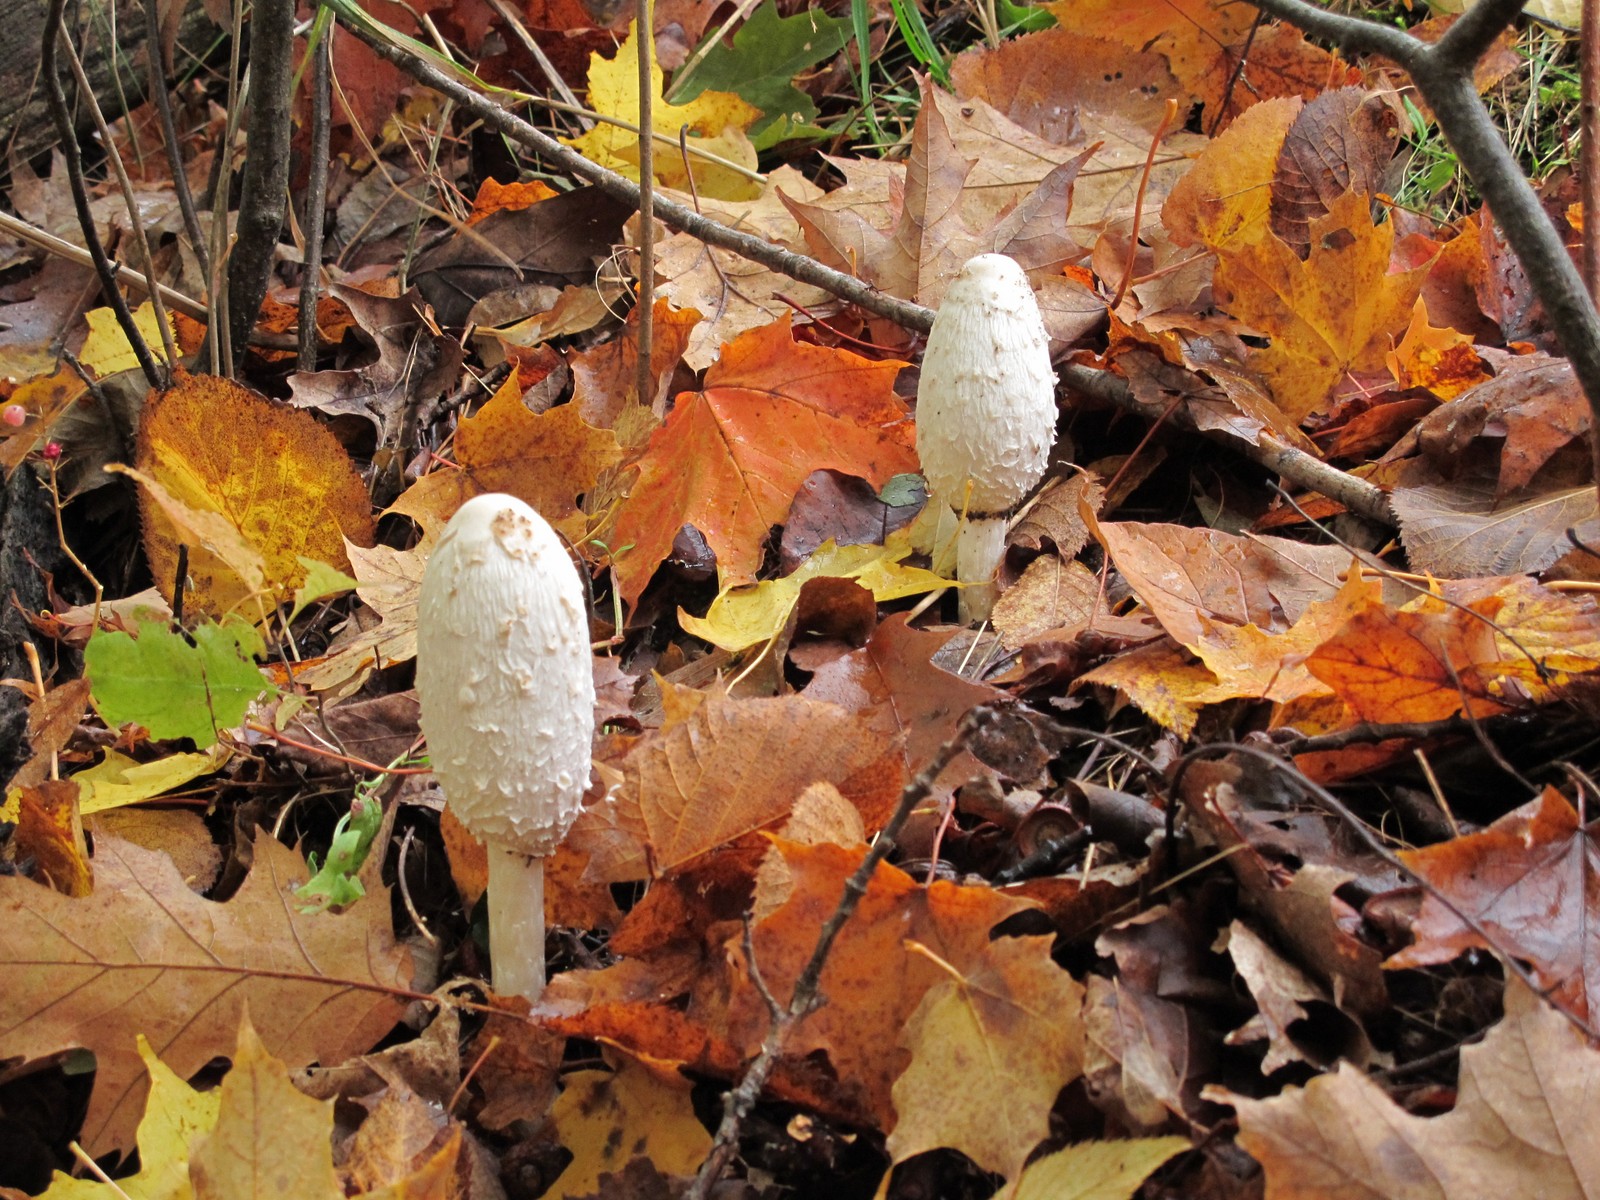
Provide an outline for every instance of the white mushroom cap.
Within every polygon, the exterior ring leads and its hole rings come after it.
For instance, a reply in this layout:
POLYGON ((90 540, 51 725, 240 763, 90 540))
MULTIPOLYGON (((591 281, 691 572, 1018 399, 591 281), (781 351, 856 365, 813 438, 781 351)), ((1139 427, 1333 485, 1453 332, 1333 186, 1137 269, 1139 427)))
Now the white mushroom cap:
POLYGON ((1056 433, 1055 377, 1050 363, 1048 339, 1031 285, 1021 267, 1008 256, 990 253, 971 258, 947 290, 928 338, 919 382, 916 427, 917 452, 932 495, 953 510, 979 516, 1005 513, 1021 502, 1042 477, 1056 433))
POLYGON ((546 521, 522 500, 501 493, 469 499, 450 520, 426 565, 418 602, 417 688, 432 767, 455 814, 478 837, 539 859, 553 853, 578 813, 590 773, 595 699, 583 584, 563 544, 546 521))

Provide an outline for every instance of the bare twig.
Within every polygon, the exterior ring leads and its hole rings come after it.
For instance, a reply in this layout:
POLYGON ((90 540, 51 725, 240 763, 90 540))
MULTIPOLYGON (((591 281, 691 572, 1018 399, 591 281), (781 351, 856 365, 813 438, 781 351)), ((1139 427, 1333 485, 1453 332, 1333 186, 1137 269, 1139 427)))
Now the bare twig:
POLYGON ((162 384, 161 376, 149 348, 136 326, 131 312, 117 285, 117 274, 99 238, 90 209, 76 133, 58 72, 57 59, 58 41, 66 38, 63 20, 65 0, 49 0, 41 47, 40 68, 53 119, 57 127, 76 213, 92 262, 101 282, 103 292, 150 386, 158 389, 162 384))
MULTIPOLYGON (((79 56, 69 40, 63 38, 62 48, 81 95, 103 144, 128 212, 130 235, 138 250, 138 256, 147 278, 155 278, 154 259, 131 181, 79 56)), ((179 360, 171 326, 160 293, 156 291, 148 294, 160 333, 165 357, 165 364, 161 369, 164 387, 171 368, 179 360)))
POLYGON ((203 274, 209 275, 209 255, 186 173, 167 84, 167 76, 171 65, 164 55, 157 0, 144 0, 146 23, 146 48, 149 71, 149 92, 161 120, 165 153, 186 232, 203 274))
POLYGON ((1583 225, 1581 261, 1583 279, 1592 301, 1600 297, 1600 164, 1596 161, 1600 152, 1600 0, 1583 0, 1581 20, 1580 51, 1580 182, 1583 225))
POLYGON ((315 372, 319 347, 317 313, 320 288, 331 128, 331 48, 336 29, 334 21, 321 19, 321 9, 316 27, 321 33, 312 52, 311 100, 312 142, 303 221, 305 247, 300 286, 298 324, 298 369, 303 372, 315 372))
MULTIPOLYGON (((926 333, 932 326, 933 310, 883 293, 867 283, 762 238, 730 228, 657 194, 651 199, 655 215, 665 225, 793 279, 807 283, 913 331, 926 333)), ((599 191, 634 209, 640 205, 640 189, 634 182, 591 161, 419 57, 389 43, 356 25, 349 30, 379 54, 425 85, 452 99, 473 117, 539 154, 548 163, 595 186, 599 191)), ((1393 526, 1394 519, 1382 490, 1262 433, 1253 445, 1220 433, 1215 438, 1299 486, 1324 494, 1366 518, 1393 526)), ((1142 416, 1152 416, 1136 399, 1126 381, 1106 371, 1070 364, 1060 369, 1061 378, 1072 388, 1142 416)), ((1185 409, 1171 419, 1185 430, 1196 430, 1185 409)), ((1405 35, 1390 30, 1407 43, 1405 35)))
MULTIPOLYGON (((967 712, 954 735, 903 790, 896 809, 855 872, 847 880, 840 901, 820 932, 814 950, 795 982, 790 1002, 771 1026, 759 1052, 736 1087, 724 1098, 724 1114, 711 1149, 685 1199, 706 1200, 735 1155, 744 1120, 754 1107, 783 1050, 791 1031, 826 1000, 819 990, 821 976, 835 940, 866 893, 876 869, 893 849, 897 836, 914 809, 931 793, 936 779, 974 737, 995 720, 992 711, 982 705, 967 712)), ((752 957, 752 977, 759 977, 752 957)))
MULTIPOLYGON (((0 232, 17 237, 48 253, 83 266, 93 267, 95 263, 91 252, 0 210, 0 232)), ((110 263, 114 279, 147 294, 157 291, 168 306, 202 323, 207 319, 206 305, 164 284, 152 285, 145 275, 122 264, 110 263)))
POLYGON ((655 223, 652 211, 654 191, 654 138, 644 131, 653 132, 653 49, 652 0, 636 0, 636 40, 638 75, 640 134, 638 138, 639 169, 638 296, 638 354, 636 366, 636 384, 638 405, 648 411, 655 400, 651 367, 655 278, 654 247, 655 223))

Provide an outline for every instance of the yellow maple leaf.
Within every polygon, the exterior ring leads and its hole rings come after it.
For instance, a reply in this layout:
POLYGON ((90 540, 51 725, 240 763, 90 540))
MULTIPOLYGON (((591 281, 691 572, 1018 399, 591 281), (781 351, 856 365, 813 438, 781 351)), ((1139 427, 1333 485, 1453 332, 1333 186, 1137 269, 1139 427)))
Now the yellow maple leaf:
MULTIPOLYGON (((665 186, 687 190, 689 178, 684 156, 676 147, 680 129, 687 128, 687 142, 691 150, 702 149, 754 172, 757 154, 744 131, 762 114, 734 93, 705 91, 686 105, 669 105, 663 98, 663 70, 651 57, 652 127, 668 141, 655 140, 654 178, 665 186)), ((640 97, 637 64, 636 24, 630 24, 628 35, 611 60, 592 54, 589 75, 589 104, 597 113, 639 125, 640 97)), ((638 134, 619 126, 603 122, 569 143, 590 160, 636 179, 638 175, 638 134)), ((750 199, 759 193, 759 185, 741 173, 690 153, 695 186, 701 196, 731 200, 750 199)))
POLYGON ((1395 337, 1408 327, 1425 269, 1390 273, 1393 226, 1373 224, 1367 197, 1348 192, 1334 199, 1326 216, 1311 222, 1311 249, 1307 261, 1300 261, 1293 248, 1274 235, 1219 253, 1214 290, 1230 314, 1272 337, 1272 345, 1256 359, 1279 407, 1297 422, 1325 407, 1348 372, 1381 371, 1395 337))

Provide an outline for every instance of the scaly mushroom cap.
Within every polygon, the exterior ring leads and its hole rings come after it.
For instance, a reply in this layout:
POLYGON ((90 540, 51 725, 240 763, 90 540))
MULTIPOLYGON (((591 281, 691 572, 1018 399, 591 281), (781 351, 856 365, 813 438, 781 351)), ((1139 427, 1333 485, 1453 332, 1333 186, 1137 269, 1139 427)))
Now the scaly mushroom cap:
POLYGON ((563 544, 545 520, 522 500, 501 493, 469 499, 450 520, 426 565, 419 594, 416 684, 432 768, 454 813, 477 836, 540 859, 553 853, 578 813, 589 778, 595 703, 584 588, 563 544))
POLYGON ((932 495, 958 513, 1004 514, 1021 502, 1043 475, 1056 432, 1055 376, 1050 363, 1048 340, 1031 286, 1019 265, 1005 255, 991 253, 970 258, 946 292, 930 332, 922 365, 916 416, 917 451, 932 495))

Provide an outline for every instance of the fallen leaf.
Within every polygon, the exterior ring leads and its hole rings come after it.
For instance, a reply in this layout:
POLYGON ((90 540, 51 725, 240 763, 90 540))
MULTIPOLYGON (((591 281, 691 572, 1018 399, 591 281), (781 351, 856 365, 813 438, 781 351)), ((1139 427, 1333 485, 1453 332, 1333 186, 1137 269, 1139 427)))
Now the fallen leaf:
MULTIPOLYGON (((191 1194, 189 1171, 191 1149, 196 1140, 210 1132, 217 1122, 221 1100, 220 1091, 197 1091, 161 1061, 142 1034, 136 1036, 136 1047, 150 1081, 146 1104, 135 1135, 140 1165, 139 1173, 118 1180, 116 1186, 131 1200, 177 1200, 191 1194)), ((40 1200, 109 1200, 114 1194, 107 1185, 95 1180, 73 1178, 57 1170, 40 1200)))
POLYGON ((1600 1056, 1564 1018, 1513 982, 1508 983, 1505 1018, 1491 1028, 1482 1043, 1462 1048, 1458 1099, 1452 1112, 1430 1119, 1401 1110, 1376 1082, 1349 1064, 1269 1100, 1255 1100, 1216 1089, 1213 1097, 1236 1107, 1240 1123, 1239 1143, 1265 1167, 1267 1194, 1277 1200, 1324 1200, 1328 1196, 1382 1197, 1386 1200, 1473 1200, 1487 1196, 1535 1196, 1556 1200, 1589 1196, 1600 1184, 1600 1153, 1587 1133, 1586 1118, 1600 1099, 1600 1056))
MULTIPOLYGON (((339 442, 310 415, 285 408, 227 379, 192 375, 147 402, 140 422, 138 468, 165 488, 178 503, 200 513, 217 515, 240 541, 261 555, 270 605, 305 581, 304 558, 343 568, 349 565, 344 538, 369 545, 375 534, 367 488, 339 442)), ((176 527, 170 514, 146 490, 141 496, 147 554, 155 581, 170 602, 180 542, 189 543, 190 607, 219 616, 247 601, 255 589, 217 556, 176 527)))
POLYGON ((302 914, 285 897, 306 872, 302 858, 268 836, 257 840, 254 869, 239 892, 224 905, 195 896, 167 858, 102 833, 96 840, 94 894, 74 901, 19 877, 0 877, 0 956, 9 974, 8 995, 21 1016, 0 1033, 0 1054, 36 1058, 80 1046, 95 1052, 98 1068, 81 1139, 93 1155, 129 1144, 144 1093, 143 1067, 135 1048, 134 1034, 144 1032, 158 1055, 178 1074, 189 1077, 226 1048, 245 1004, 258 1016, 266 1042, 292 1063, 336 1062, 367 1049, 391 1029, 407 1001, 397 993, 410 986, 410 955, 392 939, 386 895, 372 896, 340 916, 302 914), (97 1015, 93 1022, 80 1020, 85 1004, 97 1015))
POLYGON ((852 353, 794 342, 787 319, 742 335, 707 372, 702 392, 682 394, 640 461, 640 476, 619 514, 613 544, 629 548, 617 555, 616 565, 624 601, 634 603, 658 565, 666 558, 681 525, 694 525, 716 552, 719 576, 724 585, 750 582, 761 559, 761 544, 772 525, 781 523, 802 481, 816 469, 835 469, 862 476, 879 488, 895 475, 915 470, 912 427, 904 404, 893 392, 893 381, 903 363, 867 360, 852 353))
POLYGON ((1423 280, 1421 269, 1391 273, 1389 267, 1394 236, 1392 225, 1374 225, 1367 198, 1347 192, 1333 201, 1327 214, 1310 222, 1310 257, 1302 262, 1292 247, 1275 236, 1239 245, 1219 255, 1214 284, 1221 307, 1272 338, 1272 345, 1254 357, 1279 407, 1297 422, 1325 409, 1348 373, 1380 370, 1393 339, 1407 327, 1423 280))
POLYGON ((819 578, 852 579, 881 603, 951 586, 951 582, 923 568, 907 566, 901 562, 911 553, 910 537, 903 529, 882 546, 867 545, 837 546, 830 539, 793 572, 778 579, 721 592, 712 603, 705 619, 697 618, 679 610, 679 625, 684 631, 729 651, 737 651, 773 639, 783 628, 807 581, 819 578))
POLYGON ((244 1010, 240 1014, 237 1050, 232 1053, 233 1065, 219 1087, 217 1119, 213 1129, 195 1143, 189 1168, 196 1200, 251 1200, 290 1196, 308 1200, 335 1200, 345 1194, 334 1172, 332 1158, 333 1102, 314 1100, 298 1091, 290 1081, 287 1066, 268 1051, 244 1010))
POLYGON ((1059 1091, 1083 1072, 1082 986, 1050 960, 1050 938, 998 938, 976 966, 960 970, 915 940, 906 947, 946 972, 946 977, 928 989, 905 1025, 900 1041, 912 1054, 911 1063, 894 1083, 893 1096, 897 1117, 886 1146, 894 1163, 942 1146, 960 1150, 981 1168, 1015 1179, 1032 1150, 1049 1134, 1051 1111, 1059 1091), (954 1080, 965 1081, 959 1091, 951 1089, 954 1080))
POLYGON ((626 1054, 609 1055, 614 1070, 582 1070, 565 1075, 563 1092, 556 1102, 550 1117, 562 1145, 574 1155, 548 1194, 557 1199, 585 1197, 600 1188, 601 1174, 620 1172, 634 1159, 645 1159, 664 1175, 692 1176, 711 1148, 711 1138, 695 1115, 690 1082, 671 1067, 642 1062, 626 1054))
POLYGON ((1485 830, 1422 849, 1401 852, 1402 860, 1429 885, 1413 927, 1415 942, 1392 957, 1385 966, 1406 967, 1447 962, 1469 949, 1504 950, 1527 962, 1551 1002, 1587 1022, 1600 1003, 1600 863, 1600 849, 1566 798, 1549 786, 1538 798, 1503 816, 1485 830), (1492 947, 1439 899, 1447 900, 1496 940, 1492 947))
POLYGON ((1187 1138, 1170 1136, 1080 1143, 1039 1158, 1025 1168, 1014 1194, 1014 1200, 1127 1200, 1138 1193, 1140 1183, 1167 1160, 1192 1147, 1187 1138))
MULTIPOLYGON (((655 143, 655 178, 665 186, 687 191, 691 169, 698 194, 714 199, 750 199, 760 186, 741 174, 690 154, 687 161, 669 148, 686 128, 688 146, 708 150, 753 172, 757 165, 755 150, 744 132, 763 114, 733 93, 704 91, 683 106, 666 103, 662 91, 664 75, 658 62, 650 62, 652 129, 669 140, 655 143)), ((592 54, 588 76, 589 104, 596 112, 637 125, 641 114, 636 23, 630 23, 628 34, 611 59, 592 54)), ((636 179, 639 171, 638 133, 607 122, 600 122, 579 138, 566 140, 586 158, 636 179)))

